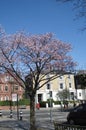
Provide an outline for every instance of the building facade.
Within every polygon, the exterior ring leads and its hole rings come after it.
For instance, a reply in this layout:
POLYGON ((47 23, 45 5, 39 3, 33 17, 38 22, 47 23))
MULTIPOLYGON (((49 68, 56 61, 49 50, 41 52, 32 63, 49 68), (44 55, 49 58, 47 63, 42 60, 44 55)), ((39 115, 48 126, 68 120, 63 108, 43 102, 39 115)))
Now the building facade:
POLYGON ((80 70, 76 73, 75 78, 75 83, 77 94, 77 100, 85 100, 86 102, 86 70, 80 70))
POLYGON ((55 101, 60 100, 57 95, 58 95, 58 92, 65 90, 65 89, 69 91, 70 95, 70 100, 74 100, 76 97, 76 92, 74 79, 74 75, 72 74, 66 74, 64 75, 59 77, 51 81, 46 84, 41 88, 38 90, 37 89, 36 102, 45 101, 46 101, 50 98, 54 100, 55 101))
POLYGON ((7 73, 3 74, 0 74, 0 101, 8 101, 6 100, 10 101, 8 100, 16 101, 17 100, 17 96, 19 101, 21 98, 22 100, 24 91, 23 88, 20 86, 19 86, 13 78, 12 76, 11 76, 7 73))

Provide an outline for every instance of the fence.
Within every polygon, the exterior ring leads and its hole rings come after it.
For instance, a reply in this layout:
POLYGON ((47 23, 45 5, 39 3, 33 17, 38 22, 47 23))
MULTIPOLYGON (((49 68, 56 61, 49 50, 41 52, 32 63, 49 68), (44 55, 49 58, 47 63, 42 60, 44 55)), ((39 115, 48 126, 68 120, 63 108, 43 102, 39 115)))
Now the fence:
POLYGON ((65 123, 54 122, 54 124, 55 130, 86 130, 86 126, 73 125, 65 124, 67 123, 63 124, 65 123))

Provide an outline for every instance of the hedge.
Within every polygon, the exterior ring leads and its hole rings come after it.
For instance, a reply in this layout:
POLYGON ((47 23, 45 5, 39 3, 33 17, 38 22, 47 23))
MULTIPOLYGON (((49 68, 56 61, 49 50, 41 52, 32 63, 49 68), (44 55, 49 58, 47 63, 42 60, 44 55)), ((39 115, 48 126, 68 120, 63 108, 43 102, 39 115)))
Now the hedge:
MULTIPOLYGON (((13 104, 14 102, 10 101, 0 101, 0 106, 13 106, 13 104)), ((23 100, 19 100, 18 103, 20 105, 29 105, 30 103, 28 99, 21 99, 23 100)), ((16 103, 15 101, 15 105, 17 105, 17 102, 16 103)))
POLYGON ((46 107, 46 103, 48 102, 45 101, 41 101, 40 103, 40 107, 46 107))
POLYGON ((23 99, 19 101, 19 105, 29 105, 30 103, 29 99, 23 99))

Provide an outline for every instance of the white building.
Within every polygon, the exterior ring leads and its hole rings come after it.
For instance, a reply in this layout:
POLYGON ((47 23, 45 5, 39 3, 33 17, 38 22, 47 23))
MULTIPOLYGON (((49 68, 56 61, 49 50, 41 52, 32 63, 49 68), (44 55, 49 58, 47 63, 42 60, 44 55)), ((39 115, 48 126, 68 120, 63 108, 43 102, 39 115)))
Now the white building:
POLYGON ((70 92, 70 99, 74 98, 76 95, 75 84, 74 79, 74 75, 72 74, 66 74, 57 78, 52 81, 51 81, 38 90, 37 91, 36 102, 45 101, 46 101, 50 98, 51 98, 55 101, 57 101, 57 97, 58 99, 57 94, 58 92, 63 90, 66 89, 70 92))
POLYGON ((86 100, 86 89, 77 89, 77 99, 80 100, 86 100))

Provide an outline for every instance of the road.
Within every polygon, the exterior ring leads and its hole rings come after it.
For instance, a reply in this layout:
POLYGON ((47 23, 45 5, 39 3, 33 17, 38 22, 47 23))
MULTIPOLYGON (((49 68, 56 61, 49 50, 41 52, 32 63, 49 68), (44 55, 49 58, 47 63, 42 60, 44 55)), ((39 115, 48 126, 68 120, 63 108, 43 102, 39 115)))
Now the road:
MULTIPOLYGON (((46 109, 48 108, 42 108, 38 110, 36 110, 36 120, 38 120, 42 121, 40 120, 44 121, 49 120, 47 121, 51 120, 64 121, 66 121, 66 119, 68 112, 62 112, 58 109, 54 108, 50 109, 51 108, 46 109)), ((30 113, 30 111, 26 109, 22 109, 22 114, 24 119, 29 119, 30 113)), ((8 116, 10 115, 10 111, 2 111, 3 115, 8 116)), ((13 110, 13 115, 16 119, 17 115, 15 114, 17 114, 16 110, 13 110)))
MULTIPOLYGON (((46 109, 48 108, 42 108, 38 110, 36 110, 36 117, 37 125, 40 125, 44 127, 48 127, 50 129, 48 130, 53 130, 54 129, 53 122, 54 121, 61 121, 66 122, 66 119, 68 112, 62 112, 58 109, 54 108, 50 109, 51 108, 46 109)), ((23 118, 22 118, 25 122, 25 120, 29 122, 30 112, 30 111, 26 109, 22 109, 23 118)), ((3 116, 8 117, 10 116, 10 111, 1 111, 3 112, 3 116)), ((13 118, 17 119, 17 114, 15 113, 17 113, 14 109, 13 114, 13 118)))
POLYGON ((56 109, 49 110, 49 109, 46 111, 42 111, 36 112, 37 121, 38 120, 46 120, 55 121, 53 120, 62 121, 66 121, 66 119, 68 112, 62 112, 56 109))

